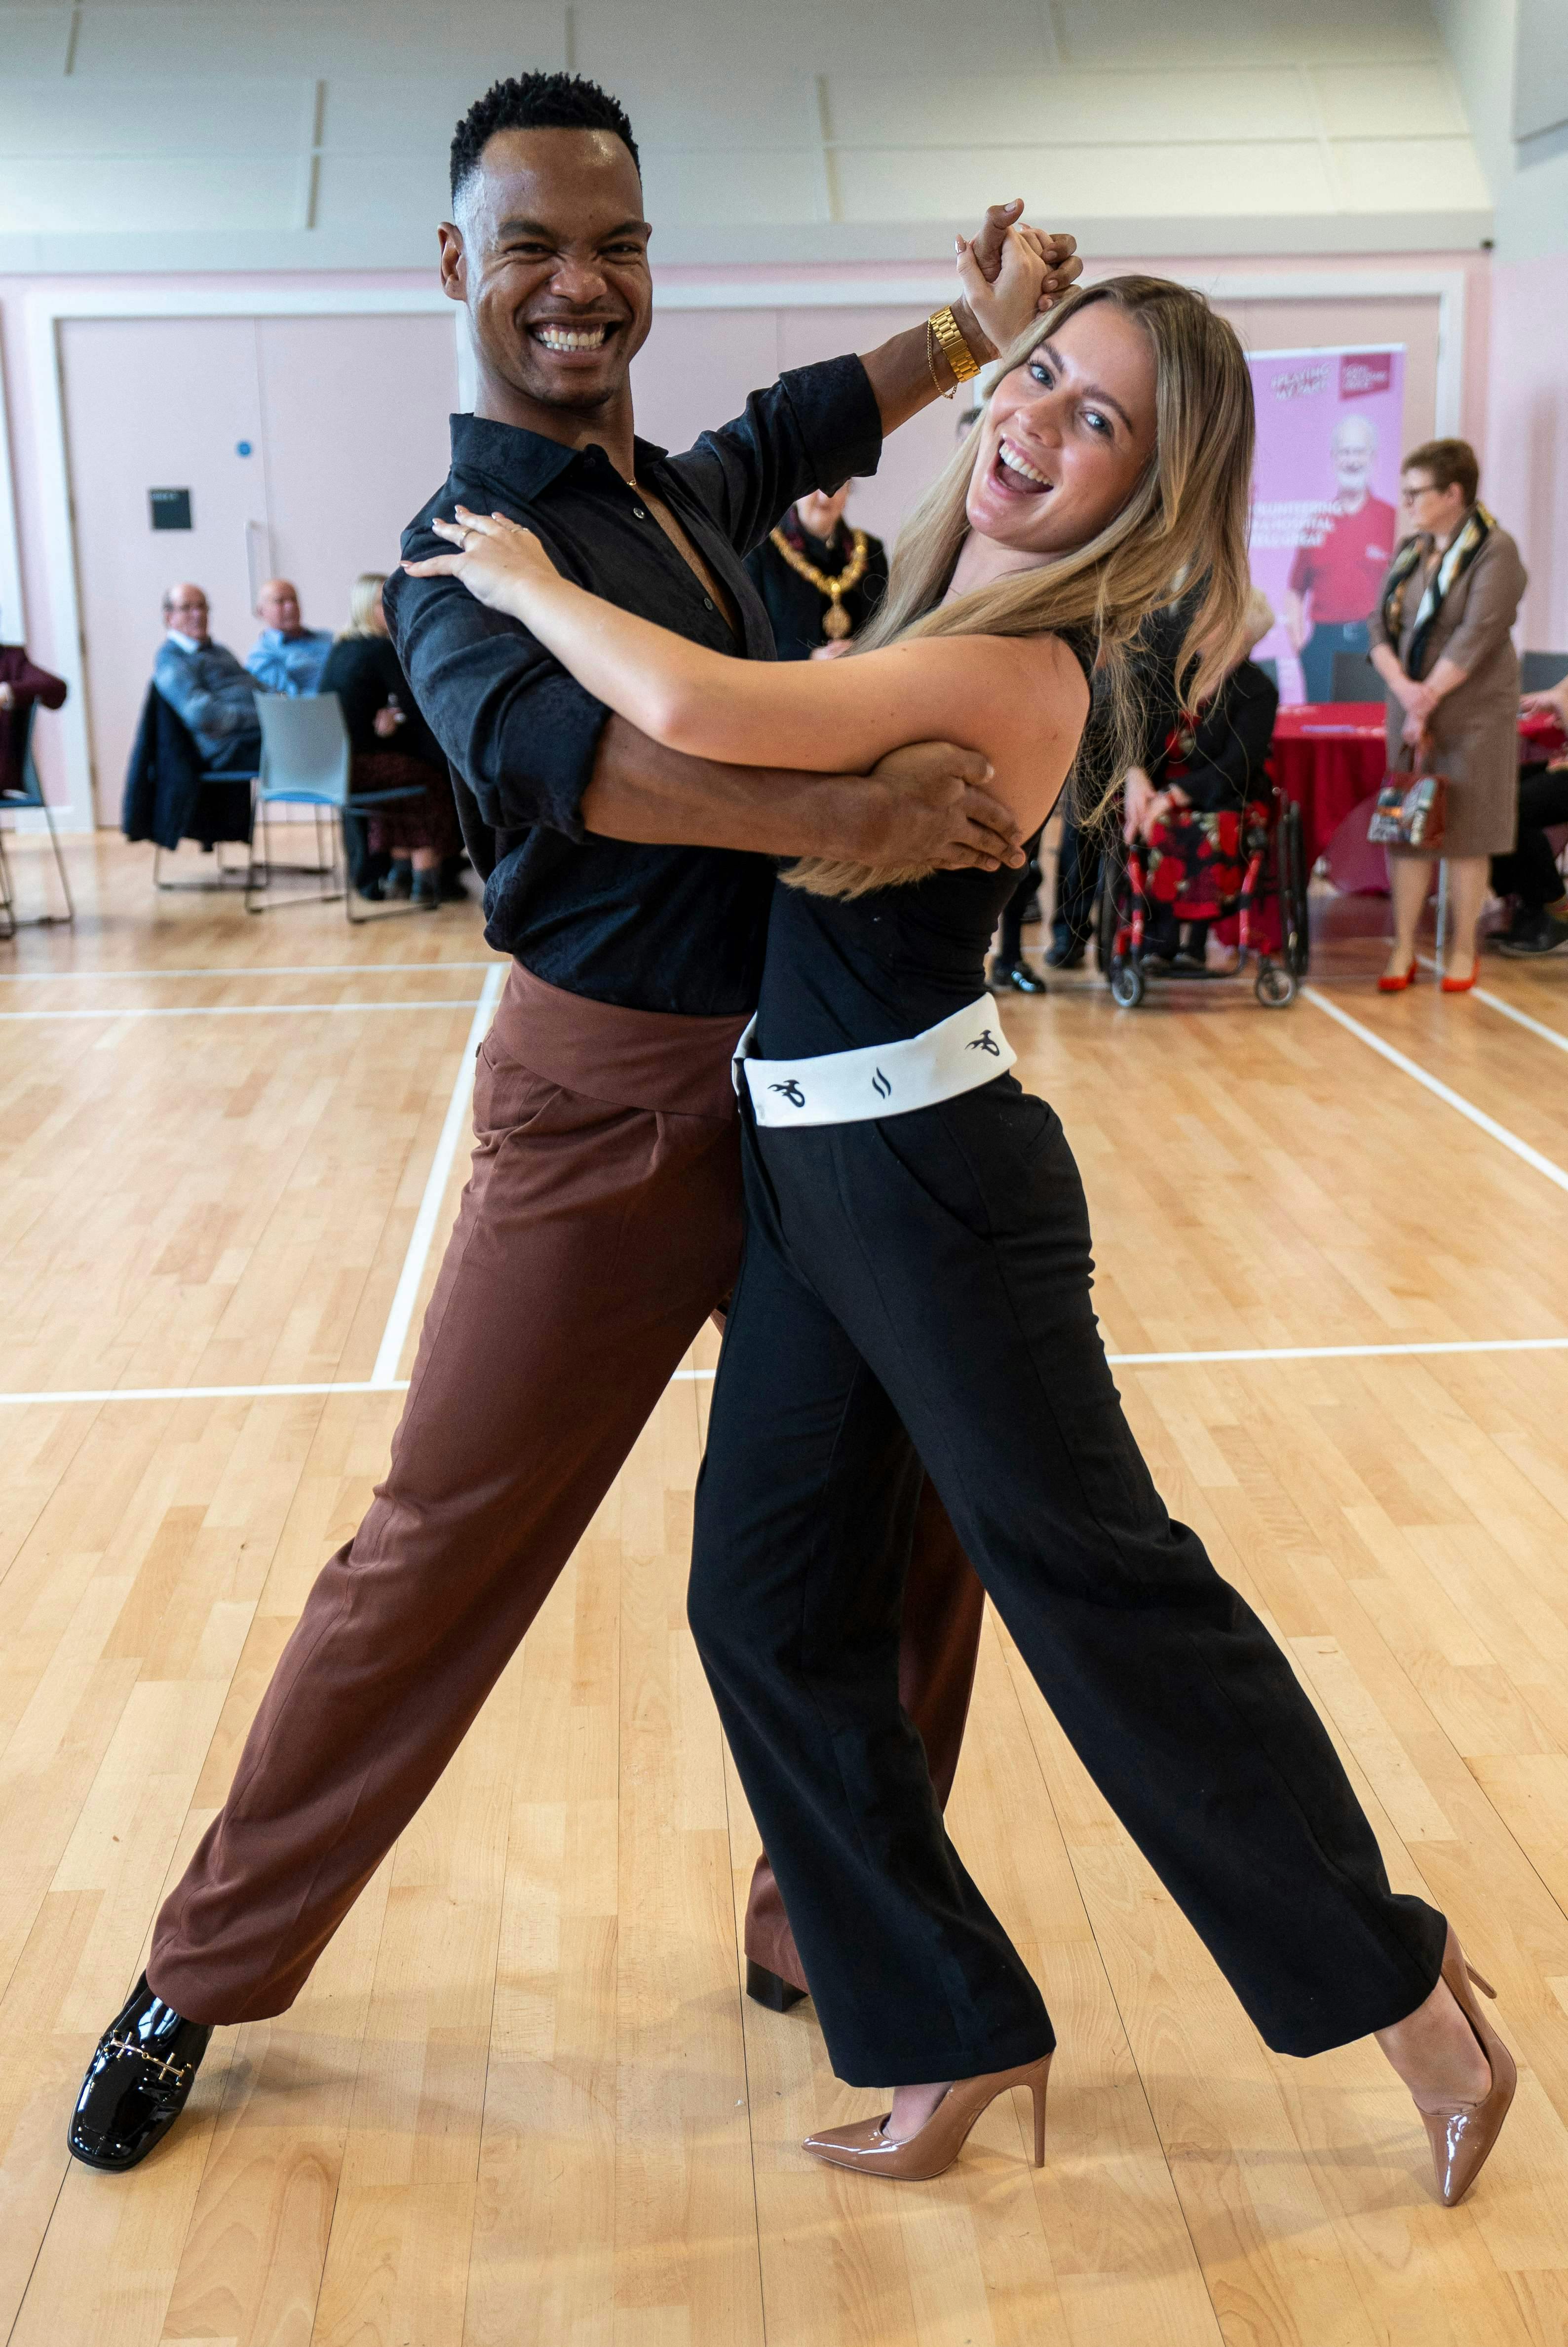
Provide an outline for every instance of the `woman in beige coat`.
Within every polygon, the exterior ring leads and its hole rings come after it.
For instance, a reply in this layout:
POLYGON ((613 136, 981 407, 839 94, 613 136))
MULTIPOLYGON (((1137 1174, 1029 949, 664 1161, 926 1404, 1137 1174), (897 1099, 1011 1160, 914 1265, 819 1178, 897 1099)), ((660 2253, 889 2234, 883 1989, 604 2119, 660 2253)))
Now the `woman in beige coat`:
POLYGON ((1380 989, 1401 991, 1416 975, 1416 930, 1430 888, 1431 863, 1439 853, 1449 862, 1450 915, 1441 988, 1448 993, 1469 991, 1476 977, 1476 929, 1486 891, 1489 856, 1512 848, 1516 826, 1519 669, 1510 633, 1527 578, 1514 542, 1477 501, 1480 468, 1471 446, 1458 439, 1433 441, 1410 453, 1402 467, 1401 503, 1413 532, 1397 549, 1370 624, 1371 657, 1391 696, 1387 735, 1391 768, 1403 747, 1415 751, 1417 766, 1447 777, 1446 828, 1440 849, 1389 849, 1396 936, 1380 989))

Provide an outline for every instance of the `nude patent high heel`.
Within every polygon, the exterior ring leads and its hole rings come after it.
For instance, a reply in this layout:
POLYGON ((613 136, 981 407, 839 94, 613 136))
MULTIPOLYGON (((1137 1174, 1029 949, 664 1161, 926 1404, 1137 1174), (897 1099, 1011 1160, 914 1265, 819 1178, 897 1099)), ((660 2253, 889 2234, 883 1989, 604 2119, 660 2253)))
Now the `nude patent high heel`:
POLYGON ((1496 2141, 1514 2096, 1518 2076, 1512 2055, 1481 2012, 1471 1992, 1471 1983, 1490 1999, 1497 1993, 1468 1963, 1450 1924, 1440 1974, 1460 2006, 1490 2065, 1492 2083, 1489 2093, 1481 2101, 1460 2103, 1421 2114, 1431 2147, 1439 2196, 1446 2207, 1457 2206, 1470 2189, 1496 2141))
POLYGON ((927 2181, 945 2172, 958 2157, 974 2125, 997 2096, 1015 2087, 1027 2087, 1032 2092, 1034 2113, 1034 2166, 1043 2168, 1047 2086, 1051 2057, 1049 2054, 1033 2062, 952 2084, 924 2125, 909 2137, 893 2141, 882 2134, 890 2114, 813 2134, 802 2147, 822 2161, 891 2180, 927 2181))

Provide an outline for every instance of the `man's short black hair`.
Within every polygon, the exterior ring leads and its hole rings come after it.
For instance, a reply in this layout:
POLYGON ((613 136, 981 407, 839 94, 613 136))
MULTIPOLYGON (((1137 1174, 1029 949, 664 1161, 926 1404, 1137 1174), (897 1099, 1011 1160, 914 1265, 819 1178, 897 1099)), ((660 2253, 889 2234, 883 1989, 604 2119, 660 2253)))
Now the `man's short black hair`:
POLYGON ((620 102, 593 81, 571 74, 536 72, 496 81, 456 126, 450 154, 451 189, 454 202, 462 186, 477 168, 484 147, 493 135, 505 130, 551 128, 606 130, 620 138, 640 171, 640 159, 628 116, 620 102))

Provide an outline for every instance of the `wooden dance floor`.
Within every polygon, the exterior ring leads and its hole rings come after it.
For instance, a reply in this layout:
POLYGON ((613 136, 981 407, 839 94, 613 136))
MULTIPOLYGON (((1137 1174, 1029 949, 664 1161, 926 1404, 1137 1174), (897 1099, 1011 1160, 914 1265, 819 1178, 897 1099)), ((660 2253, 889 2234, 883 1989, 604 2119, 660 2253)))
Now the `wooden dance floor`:
MULTIPOLYGON (((683 1580, 713 1344, 696 1349, 460 1755, 284 2019, 218 2035, 184 2123, 146 2167, 113 2179, 67 2160, 66 2120, 90 2046, 141 1965, 155 1910, 222 1797, 251 1711, 320 1563, 354 1529, 384 1460, 420 1317, 464 1173, 467 1072, 498 979, 474 908, 347 931, 341 907, 246 917, 237 898, 153 897, 147 853, 108 841, 72 847, 81 920, 0 951, 0 2340, 31 2347, 1563 2347, 1568 2323, 1568 961, 1484 964, 1483 994, 1376 996, 1382 907, 1327 902, 1310 999, 1265 1012, 1244 986, 1168 993, 1125 1015, 1091 977, 1004 1008, 1027 1079, 1061 1111, 1096 1219, 1100 1313, 1132 1417, 1167 1498, 1278 1633, 1337 1740, 1401 1888, 1422 1889, 1454 1917, 1521 2062, 1516 2112, 1471 2204, 1441 2211, 1414 2109, 1369 2045, 1299 2065, 1266 2052, 1197 1942, 1090 1787, 992 1616, 952 1815, 958 1843, 1046 1989, 1060 2036, 1043 2172, 1025 2166, 1024 2106, 995 2106, 958 2168, 935 2184, 891 2188, 815 2167, 796 2147, 808 2128, 879 2106, 832 2079, 809 2005, 778 2018, 742 1998, 737 1917, 757 1843, 683 1622, 683 1580)), ((14 855, 24 897, 41 896, 47 868, 29 841, 14 855)))

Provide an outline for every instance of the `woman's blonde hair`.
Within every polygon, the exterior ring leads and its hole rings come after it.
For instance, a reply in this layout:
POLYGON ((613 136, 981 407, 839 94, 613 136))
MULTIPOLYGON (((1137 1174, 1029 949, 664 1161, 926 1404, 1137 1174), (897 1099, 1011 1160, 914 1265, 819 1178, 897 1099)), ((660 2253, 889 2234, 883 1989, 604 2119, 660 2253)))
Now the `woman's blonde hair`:
MULTIPOLYGON (((1186 712, 1209 696, 1245 648, 1245 617, 1250 587, 1247 544, 1255 423, 1250 379, 1239 339, 1200 293, 1169 281, 1132 273, 1071 291, 1002 355, 999 382, 1078 312, 1096 302, 1112 302, 1149 333, 1155 357, 1156 439, 1149 463, 1128 499, 1097 536, 1083 546, 943 603, 968 529, 967 499, 977 453, 970 435, 917 508, 897 543, 886 596, 855 651, 928 636, 1040 634, 1075 626, 1098 636, 1097 762, 1118 781, 1141 747, 1143 721, 1129 679, 1128 651, 1148 615, 1192 591, 1192 610, 1176 666, 1177 691, 1186 712)), ((923 877, 928 866, 889 871, 810 857, 784 874, 786 882, 821 895, 849 896, 923 877)))
POLYGON ((373 618, 377 600, 384 585, 386 574, 364 572, 358 575, 351 590, 348 623, 339 639, 374 637, 384 631, 374 626, 373 618))

